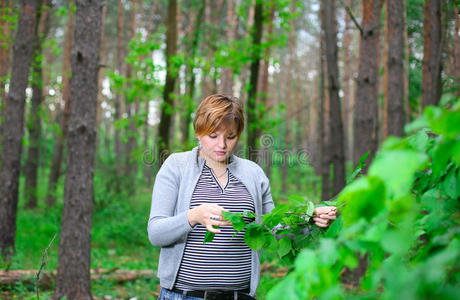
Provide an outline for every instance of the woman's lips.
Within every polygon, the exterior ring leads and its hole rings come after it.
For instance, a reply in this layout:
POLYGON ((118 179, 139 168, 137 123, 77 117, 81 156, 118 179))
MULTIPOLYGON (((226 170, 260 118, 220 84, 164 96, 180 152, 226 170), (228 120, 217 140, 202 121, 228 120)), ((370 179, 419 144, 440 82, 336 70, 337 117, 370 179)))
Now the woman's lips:
POLYGON ((224 151, 216 151, 216 154, 219 155, 224 155, 227 153, 224 151))

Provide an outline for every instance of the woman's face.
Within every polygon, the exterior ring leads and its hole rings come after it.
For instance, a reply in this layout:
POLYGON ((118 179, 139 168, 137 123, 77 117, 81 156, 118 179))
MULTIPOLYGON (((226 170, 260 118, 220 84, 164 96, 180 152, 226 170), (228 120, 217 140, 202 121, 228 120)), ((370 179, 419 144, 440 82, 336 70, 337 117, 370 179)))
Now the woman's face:
POLYGON ((226 126, 224 125, 220 126, 216 131, 210 134, 199 137, 202 147, 200 153, 206 160, 210 160, 214 162, 222 163, 227 161, 230 156, 232 155, 233 151, 237 144, 239 138, 236 133, 237 133, 237 128, 236 124, 232 122, 232 123, 226 126))

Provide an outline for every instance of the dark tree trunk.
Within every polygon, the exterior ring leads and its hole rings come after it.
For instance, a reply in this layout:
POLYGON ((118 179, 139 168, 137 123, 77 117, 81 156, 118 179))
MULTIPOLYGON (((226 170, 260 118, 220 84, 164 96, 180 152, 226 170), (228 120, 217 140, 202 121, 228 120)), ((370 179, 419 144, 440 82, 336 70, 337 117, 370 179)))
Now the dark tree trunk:
POLYGON ((442 46, 441 42, 442 38, 441 19, 441 0, 425 0, 425 7, 424 32, 424 51, 422 75, 422 103, 424 107, 428 105, 438 105, 441 95, 441 58, 442 46))
MULTIPOLYGON (((119 0, 118 3, 117 26, 117 66, 119 76, 124 76, 124 50, 123 33, 124 29, 123 22, 123 4, 122 0, 119 0)), ((114 146, 115 154, 117 165, 117 170, 121 170, 121 164, 123 153, 123 146, 120 135, 121 131, 120 129, 115 127, 114 132, 115 130, 114 139, 115 139, 114 146)), ((120 120, 123 114, 124 110, 122 105, 124 101, 123 96, 123 88, 117 91, 116 91, 114 108, 115 106, 114 118, 115 123, 120 120)))
MULTIPOLYGON (((291 130, 292 102, 293 78, 293 74, 295 50, 296 46, 295 35, 295 24, 294 19, 290 19, 290 27, 288 45, 289 50, 288 61, 287 73, 285 85, 286 85, 286 92, 285 101, 286 109, 285 128, 286 130, 284 136, 284 144, 282 172, 282 193, 285 194, 287 189, 288 166, 289 162, 289 155, 291 148, 291 130)), ((295 13, 295 0, 292 0, 290 6, 290 12, 293 16, 295 13)))
MULTIPOLYGON (((137 117, 139 110, 139 99, 137 96, 133 96, 131 99, 129 95, 124 96, 128 101, 127 105, 128 109, 129 125, 126 131, 126 135, 128 139, 126 146, 126 159, 127 173, 126 171, 127 179, 132 183, 127 185, 127 188, 134 192, 135 184, 132 184, 137 172, 137 163, 135 157, 135 151, 137 147, 136 128, 137 121, 137 117)), ((131 3, 132 9, 131 22, 131 26, 129 36, 129 40, 134 39, 136 34, 136 20, 138 5, 138 0, 132 0, 131 3)), ((131 88, 132 90, 131 83, 136 78, 136 74, 133 74, 133 69, 132 64, 128 64, 127 67, 126 78, 129 85, 125 88, 128 92, 131 88)))
MULTIPOLYGON (((0 46, 0 96, 1 100, 0 107, 0 143, 1 143, 3 135, 2 131, 4 118, 4 112, 6 105, 6 96, 5 89, 6 77, 9 71, 10 63, 11 43, 6 41, 10 38, 11 32, 11 25, 8 19, 12 12, 7 10, 7 0, 2 0, 0 6, 1 11, 0 18, 0 25, 3 43, 1 48, 0 46)), ((9 4, 12 5, 13 1, 9 4)))
POLYGON ((263 2, 260 0, 256 0, 254 16, 254 26, 252 30, 252 47, 250 71, 250 85, 248 93, 247 112, 248 136, 247 140, 248 152, 248 158, 252 160, 257 159, 256 152, 256 135, 258 123, 256 112, 256 100, 258 77, 261 54, 260 46, 261 44, 263 24, 263 2))
POLYGON ((99 67, 99 52, 101 32, 102 6, 100 2, 89 0, 77 0, 76 20, 71 60, 72 67, 71 90, 71 112, 68 130, 68 150, 67 171, 65 183, 65 195, 60 238, 58 268, 54 298, 59 299, 64 296, 70 299, 92 299, 90 285, 91 222, 92 216, 94 160, 96 145, 97 84, 97 79, 99 67))
POLYGON ((404 87, 403 54, 404 39, 403 34, 404 8, 401 0, 387 0, 388 32, 388 91, 387 114, 388 118, 387 127, 387 135, 401 136, 403 135, 404 121, 404 87))
POLYGON ((343 127, 341 111, 341 105, 339 97, 339 74, 337 60, 337 42, 335 4, 335 0, 325 0, 325 10, 324 25, 328 81, 328 85, 330 104, 330 129, 329 150, 334 173, 333 180, 332 196, 337 195, 343 188, 345 184, 345 164, 343 127))
MULTIPOLYGON (((234 5, 233 0, 227 0, 227 10, 226 39, 229 46, 234 39, 235 28, 236 24, 234 14, 234 5)), ((222 72, 222 78, 221 93, 228 95, 233 95, 233 76, 231 67, 225 67, 222 72)))
MULTIPOLYGON (((353 162, 355 166, 359 160, 366 152, 370 152, 367 162, 367 166, 371 162, 377 149, 378 117, 378 71, 380 23, 380 14, 383 3, 383 0, 371 0, 362 2, 362 18, 361 27, 363 31, 361 35, 359 57, 359 68, 357 85, 353 127, 354 135, 354 149, 353 162)), ((367 168, 363 171, 367 173, 367 168)))
POLYGON ((196 77, 194 71, 195 65, 196 53, 198 49, 198 45, 200 36, 200 27, 204 13, 206 1, 202 0, 202 2, 195 21, 194 28, 193 36, 190 47, 190 58, 191 64, 189 70, 188 87, 188 97, 185 97, 185 112, 184 117, 182 123, 182 144, 187 145, 190 138, 190 131, 189 127, 191 122, 191 115, 193 111, 193 106, 195 94, 196 77))
MULTIPOLYGON (((329 111, 327 108, 327 102, 328 93, 326 93, 325 83, 327 70, 326 61, 325 33, 322 28, 320 36, 320 65, 319 88, 320 97, 319 106, 319 137, 321 165, 321 200, 324 201, 329 200, 330 196, 330 153, 328 150, 329 132, 329 128, 327 120, 329 120, 329 111)), ((320 17, 321 22, 324 23, 325 13, 325 9, 324 2, 321 2, 320 17)))
POLYGON ((177 24, 176 20, 177 14, 177 0, 169 0, 168 5, 168 14, 166 34, 166 51, 167 69, 166 80, 163 95, 163 102, 161 106, 161 114, 159 128, 159 139, 158 143, 159 147, 158 160, 160 167, 169 154, 170 149, 169 144, 169 131, 171 124, 171 115, 174 108, 173 105, 173 95, 175 83, 177 75, 177 71, 172 69, 176 67, 174 66, 171 58, 177 53, 177 24))
POLYGON ((45 2, 37 11, 37 20, 41 20, 36 25, 36 31, 34 55, 32 70, 32 93, 30 117, 27 123, 27 127, 29 132, 29 144, 26 162, 24 169, 25 185, 24 190, 26 205, 27 208, 37 208, 37 190, 38 170, 40 158, 41 119, 41 105, 43 98, 43 81, 42 62, 40 58, 42 50, 42 40, 45 38, 49 28, 48 24, 49 8, 45 2))
POLYGON ((2 144, 0 180, 0 246, 1 254, 8 257, 14 252, 15 242, 16 222, 16 218, 18 199, 18 191, 20 168, 20 162, 24 129, 23 123, 24 119, 24 110, 26 94, 25 90, 27 86, 31 62, 33 55, 36 18, 36 12, 39 4, 37 0, 21 0, 17 32, 13 48, 13 60, 11 76, 8 96, 6 102, 4 126, 2 144))
POLYGON ((75 0, 70 0, 68 8, 69 12, 69 16, 67 21, 67 25, 63 56, 62 61, 62 74, 63 92, 62 92, 64 104, 64 111, 61 111, 60 126, 61 132, 56 135, 56 143, 54 149, 48 184, 47 197, 47 206, 53 206, 56 201, 56 190, 58 181, 61 174, 62 163, 62 159, 65 145, 64 145, 67 135, 67 130, 70 113, 70 60, 73 37, 74 19, 74 14, 71 8, 75 0))

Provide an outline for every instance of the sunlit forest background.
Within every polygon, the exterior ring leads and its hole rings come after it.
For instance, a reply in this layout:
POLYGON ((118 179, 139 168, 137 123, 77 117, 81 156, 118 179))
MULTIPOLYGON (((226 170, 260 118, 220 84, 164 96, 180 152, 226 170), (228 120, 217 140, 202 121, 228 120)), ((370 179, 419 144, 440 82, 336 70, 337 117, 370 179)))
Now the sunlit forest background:
MULTIPOLYGON (((456 0, 187 0, 109 0, 103 1, 65 0, 0 0, 0 108, 1 171, 0 194, 0 244, 2 256, 0 267, 0 299, 11 299, 51 299, 55 293, 73 299, 71 279, 85 292, 85 279, 74 277, 60 279, 58 270, 65 270, 65 260, 75 259, 82 271, 91 270, 91 287, 88 293, 95 299, 156 299, 160 288, 156 273, 159 249, 150 245, 146 231, 154 176, 169 153, 189 150, 197 145, 192 124, 195 110, 202 99, 211 94, 235 95, 245 105, 246 125, 235 154, 258 162, 270 179, 272 195, 276 204, 288 203, 293 196, 318 202, 332 200, 359 174, 364 174, 389 136, 405 137, 417 126, 406 126, 424 116, 424 109, 431 105, 443 110, 458 109, 460 92, 460 3, 456 0), (34 277, 40 269, 41 280, 37 283, 34 277), (79 259, 91 258, 88 267, 79 259), (64 235, 77 244, 63 242, 64 235)), ((256 298, 265 300, 270 290, 293 269, 295 257, 281 259, 276 252, 262 250, 262 277, 256 298)), ((448 135, 455 151, 440 168, 447 171, 440 180, 453 176, 450 198, 458 200, 460 185, 458 168, 459 132, 448 135)), ((458 293, 460 255, 457 250, 452 258, 458 262, 440 280, 456 284, 458 293)), ((450 128, 460 128, 458 114, 445 124, 450 128)), ((452 212, 456 229, 460 228, 457 206, 452 212)), ((458 229, 448 239, 460 240, 458 229)), ((359 287, 348 282, 341 282, 350 289, 359 287)), ((308 295, 290 299, 310 299, 308 295)), ((74 299, 90 299, 80 295, 74 299)))

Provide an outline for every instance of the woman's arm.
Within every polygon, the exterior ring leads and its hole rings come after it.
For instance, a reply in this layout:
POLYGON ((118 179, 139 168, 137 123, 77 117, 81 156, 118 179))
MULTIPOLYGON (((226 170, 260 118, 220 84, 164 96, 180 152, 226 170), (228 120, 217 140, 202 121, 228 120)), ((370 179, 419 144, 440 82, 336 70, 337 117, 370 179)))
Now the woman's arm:
POLYGON ((151 205, 150 216, 148 223, 148 236, 152 245, 157 246, 167 246, 173 244, 192 230, 187 217, 187 210, 174 216, 174 211, 178 200, 178 196, 180 180, 179 167, 175 165, 171 154, 163 164, 156 177, 153 189, 151 205))

